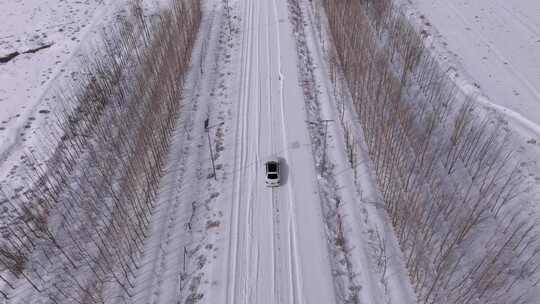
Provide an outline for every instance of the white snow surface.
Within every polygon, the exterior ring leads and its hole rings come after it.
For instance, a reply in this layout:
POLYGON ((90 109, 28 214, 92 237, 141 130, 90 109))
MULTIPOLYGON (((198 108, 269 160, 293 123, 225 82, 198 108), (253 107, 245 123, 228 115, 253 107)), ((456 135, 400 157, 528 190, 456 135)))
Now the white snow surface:
POLYGON ((442 54, 443 58, 458 66, 450 68, 458 78, 465 73, 474 79, 476 87, 493 103, 501 110, 511 113, 517 118, 528 121, 529 125, 540 134, 540 2, 535 0, 506 1, 498 0, 464 0, 456 1, 410 0, 417 12, 417 17, 424 19, 423 24, 429 32, 429 26, 434 28, 435 39, 448 50, 448 54, 442 54))
POLYGON ((24 141, 40 127, 48 113, 37 113, 42 110, 53 112, 55 92, 51 92, 51 87, 64 79, 75 77, 80 67, 69 66, 75 56, 80 55, 79 48, 83 41, 88 40, 92 31, 99 31, 98 25, 104 21, 106 12, 114 5, 114 1, 105 2, 101 0, 83 1, 35 0, 16 1, 9 0, 0 0, 0 57, 15 52, 22 53, 5 64, 0 62, 0 165, 4 161, 12 145, 24 141), (35 53, 21 54, 27 51, 44 45, 52 46, 35 53))
MULTIPOLYGON (((40 99, 50 82, 70 58, 81 41, 87 33, 93 22, 98 21, 102 15, 103 1, 69 1, 47 0, 28 0, 24 1, 0 0, 0 8, 0 57, 15 52, 23 53, 28 50, 47 44, 53 44, 51 48, 43 50, 33 54, 22 54, 8 62, 0 64, 0 113, 1 127, 7 128, 25 109, 32 108, 40 99)), ((1 132, 0 136, 4 137, 1 132)))

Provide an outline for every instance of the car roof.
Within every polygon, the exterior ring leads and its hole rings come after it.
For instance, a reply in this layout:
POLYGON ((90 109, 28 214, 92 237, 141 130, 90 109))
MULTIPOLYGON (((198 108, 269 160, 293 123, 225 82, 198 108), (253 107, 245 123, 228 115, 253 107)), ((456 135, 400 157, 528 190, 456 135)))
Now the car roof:
POLYGON ((265 163, 274 162, 279 163, 279 159, 278 158, 274 156, 271 156, 267 158, 265 162, 265 163))

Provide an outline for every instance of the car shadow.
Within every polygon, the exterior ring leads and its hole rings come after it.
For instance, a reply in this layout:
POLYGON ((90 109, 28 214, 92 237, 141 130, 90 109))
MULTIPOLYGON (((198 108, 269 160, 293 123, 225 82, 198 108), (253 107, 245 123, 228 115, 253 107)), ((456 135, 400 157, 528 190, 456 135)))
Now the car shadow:
POLYGON ((287 163, 285 158, 281 157, 278 157, 278 158, 280 165, 280 183, 281 185, 285 185, 287 183, 289 176, 289 167, 287 163))

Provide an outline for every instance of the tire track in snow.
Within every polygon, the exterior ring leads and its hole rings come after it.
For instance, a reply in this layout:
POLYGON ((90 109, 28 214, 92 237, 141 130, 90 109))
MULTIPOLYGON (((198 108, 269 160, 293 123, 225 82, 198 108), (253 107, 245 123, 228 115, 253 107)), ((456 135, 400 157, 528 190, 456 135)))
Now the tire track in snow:
MULTIPOLYGON (((286 185, 288 196, 288 225, 287 234, 289 248, 287 248, 287 260, 289 268, 288 270, 289 288, 289 298, 292 304, 300 303, 304 303, 301 272, 298 263, 300 259, 297 249, 296 221, 294 191, 292 188, 292 182, 288 182, 286 185)), ((286 129, 284 107, 285 109, 284 88, 285 77, 282 71, 281 51, 281 42, 278 13, 277 0, 272 0, 274 17, 274 25, 276 30, 277 40, 277 44, 279 84, 279 113, 281 142, 285 158, 290 159, 287 147, 288 139, 286 129)))
POLYGON ((256 302, 251 299, 257 295, 257 290, 258 284, 253 284, 253 280, 257 281, 257 273, 259 268, 258 241, 255 237, 254 233, 255 215, 255 209, 253 203, 258 201, 257 180, 256 182, 258 158, 260 139, 260 104, 251 98, 253 96, 260 100, 260 82, 254 81, 254 75, 259 75, 260 71, 259 64, 260 41, 258 33, 253 29, 254 23, 258 14, 258 1, 250 1, 252 8, 252 20, 250 26, 251 39, 250 44, 255 56, 250 58, 255 64, 250 63, 249 81, 247 87, 249 91, 245 98, 246 110, 245 116, 247 128, 243 140, 248 142, 248 147, 243 169, 247 170, 245 179, 246 185, 249 191, 245 201, 247 207, 245 231, 246 242, 245 249, 246 264, 244 285, 243 292, 243 303, 247 304, 256 302), (255 241, 255 247, 252 248, 252 241, 255 241), (250 140, 254 138, 251 134, 257 134, 254 140, 250 140), (252 111, 251 107, 252 103, 255 107, 252 111), (254 115, 254 119, 249 119, 254 115), (253 269, 253 265, 258 266, 253 269), (253 256, 252 249, 254 250, 253 256))
MULTIPOLYGON (((281 240, 279 226, 280 228, 280 212, 278 198, 276 189, 271 189, 272 215, 271 228, 272 232, 272 240, 271 244, 272 256, 272 274, 271 274, 273 300, 277 304, 281 304, 283 301, 280 291, 279 279, 282 272, 282 266, 279 259, 281 249, 279 245, 281 240)), ((266 65, 268 73, 268 80, 266 84, 266 91, 268 99, 267 103, 268 107, 267 117, 268 122, 272 122, 273 110, 273 98, 271 81, 273 76, 270 72, 271 68, 271 59, 270 52, 266 52, 266 65)), ((268 146, 270 147, 272 156, 276 154, 276 148, 274 144, 274 127, 269 128, 268 146)), ((266 14, 266 28, 265 35, 267 47, 270 47, 270 25, 271 21, 270 14, 266 14)))
POLYGON ((278 259, 281 251, 281 249, 279 245, 281 241, 280 233, 279 229, 280 225, 280 212, 278 198, 273 188, 271 193, 272 199, 272 228, 273 232, 272 243, 272 252, 273 272, 272 276, 274 301, 276 301, 276 304, 284 303, 280 292, 279 282, 278 278, 282 272, 281 264, 278 259))
MULTIPOLYGON (((253 174, 247 179, 252 181, 251 185, 253 196, 248 202, 251 212, 251 222, 249 223, 250 231, 250 240, 254 239, 255 243, 253 248, 248 243, 249 256, 248 265, 249 269, 247 269, 248 277, 245 283, 245 290, 248 290, 248 296, 244 303, 257 303, 258 296, 261 291, 259 288, 260 282, 265 278, 261 276, 261 264, 264 263, 264 254, 261 260, 261 240, 258 236, 260 231, 254 231, 254 227, 257 223, 255 212, 260 210, 260 203, 258 187, 259 183, 259 165, 262 164, 260 155, 265 154, 261 146, 261 139, 264 135, 263 134, 262 122, 261 118, 262 116, 263 86, 261 74, 261 64, 260 57, 261 49, 260 28, 263 23, 259 22, 257 28, 256 40, 255 72, 251 77, 258 75, 255 88, 253 93, 257 101, 253 102, 256 107, 254 111, 255 115, 254 128, 256 128, 255 146, 254 153, 255 160, 251 162, 253 169, 249 171, 253 174), (252 265, 256 265, 255 269, 250 268, 252 265), (252 262, 252 255, 254 260, 252 262)), ((260 9, 258 6, 255 10, 257 16, 259 15, 260 9)), ((255 2, 260 5, 259 1, 255 2)), ((253 33, 256 30, 252 29, 253 33)))
POLYGON ((242 198, 241 194, 242 184, 242 175, 247 165, 246 154, 246 125, 248 121, 248 109, 247 104, 249 96, 249 72, 251 69, 251 42, 253 32, 248 30, 253 23, 252 1, 248 0, 244 6, 244 10, 242 18, 243 30, 241 42, 242 48, 240 60, 241 64, 240 79, 240 98, 236 116, 235 135, 234 161, 232 209, 230 219, 230 225, 228 263, 228 271, 229 276, 227 284, 226 301, 230 304, 237 304, 238 276, 243 274, 238 271, 239 263, 243 260, 240 255, 241 243, 239 239, 243 234, 241 229, 243 224, 240 215, 242 204, 242 198))

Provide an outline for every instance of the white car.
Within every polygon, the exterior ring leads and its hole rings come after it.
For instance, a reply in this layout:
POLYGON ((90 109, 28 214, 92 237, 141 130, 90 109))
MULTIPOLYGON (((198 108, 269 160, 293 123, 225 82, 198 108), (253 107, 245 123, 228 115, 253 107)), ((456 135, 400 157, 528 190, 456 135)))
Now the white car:
POLYGON ((267 186, 272 187, 276 187, 280 185, 280 163, 278 158, 276 157, 270 157, 265 163, 265 181, 267 186))

